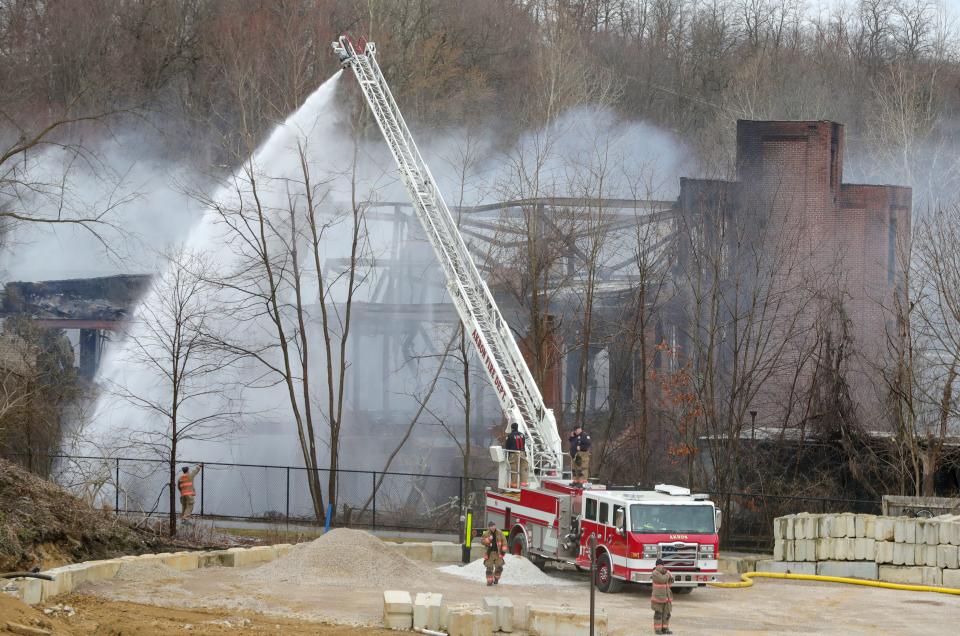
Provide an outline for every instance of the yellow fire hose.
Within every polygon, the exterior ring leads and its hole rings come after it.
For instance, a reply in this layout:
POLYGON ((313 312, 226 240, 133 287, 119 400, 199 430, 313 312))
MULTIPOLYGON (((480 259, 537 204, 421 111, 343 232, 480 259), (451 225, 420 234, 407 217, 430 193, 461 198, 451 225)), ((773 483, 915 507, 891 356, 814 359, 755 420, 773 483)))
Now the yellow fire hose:
POLYGON ((900 584, 869 580, 830 576, 786 573, 760 572, 750 572, 741 574, 741 582, 719 582, 707 583, 711 586, 721 588, 743 588, 752 587, 754 583, 752 579, 757 578, 768 578, 802 580, 839 583, 908 591, 940 593, 960 596, 960 589, 922 585, 900 584))

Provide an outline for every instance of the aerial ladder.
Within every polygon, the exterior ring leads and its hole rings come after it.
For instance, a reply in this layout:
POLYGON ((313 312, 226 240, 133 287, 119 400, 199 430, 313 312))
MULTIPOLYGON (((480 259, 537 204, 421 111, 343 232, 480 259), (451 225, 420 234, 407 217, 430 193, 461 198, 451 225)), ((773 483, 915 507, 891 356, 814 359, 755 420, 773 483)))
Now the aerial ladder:
MULTIPOLYGON (((360 41, 354 44, 348 36, 342 36, 332 45, 344 68, 351 68, 396 163, 399 175, 407 190, 417 216, 444 272, 448 291, 498 399, 508 424, 516 423, 526 438, 525 452, 529 468, 531 487, 536 487, 544 477, 562 477, 563 462, 561 442, 552 410, 548 409, 516 342, 491 293, 478 270, 449 209, 403 118, 377 62, 375 43, 360 41)), ((506 457, 501 449, 494 447, 492 453, 500 468, 499 487, 508 488, 506 457)))

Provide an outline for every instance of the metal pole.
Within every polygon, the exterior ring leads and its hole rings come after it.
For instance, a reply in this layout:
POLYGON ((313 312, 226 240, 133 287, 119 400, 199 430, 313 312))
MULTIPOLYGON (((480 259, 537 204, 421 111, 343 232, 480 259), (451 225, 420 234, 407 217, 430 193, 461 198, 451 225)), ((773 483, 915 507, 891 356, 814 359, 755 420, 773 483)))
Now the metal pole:
POLYGON ((289 525, 290 515, 290 480, 291 470, 289 466, 286 469, 286 521, 289 525))
POLYGON ((462 475, 459 479, 459 506, 458 533, 464 532, 465 528, 465 515, 466 513, 465 502, 464 481, 462 475))
POLYGON ((595 596, 596 578, 595 557, 597 545, 597 539, 595 534, 590 534, 589 543, 591 553, 590 568, 590 597, 589 601, 590 613, 590 636, 595 636, 595 596))
POLYGON ((201 480, 200 489, 201 490, 200 495, 200 517, 204 516, 204 498, 205 488, 204 486, 205 470, 201 470, 200 473, 201 480))
POLYGON ((116 467, 115 500, 115 513, 119 514, 120 510, 119 506, 120 486, 120 460, 118 457, 116 460, 116 467))
POLYGON ((376 531, 376 489, 376 472, 372 472, 372 529, 376 531))

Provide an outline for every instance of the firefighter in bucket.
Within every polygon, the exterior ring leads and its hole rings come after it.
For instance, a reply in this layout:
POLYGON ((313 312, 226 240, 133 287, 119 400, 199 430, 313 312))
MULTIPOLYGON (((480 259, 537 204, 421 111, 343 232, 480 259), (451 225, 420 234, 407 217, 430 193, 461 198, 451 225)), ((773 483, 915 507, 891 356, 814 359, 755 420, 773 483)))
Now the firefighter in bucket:
POLYGON ((498 584, 502 574, 504 565, 504 557, 507 549, 505 539, 502 532, 498 529, 495 522, 490 521, 487 528, 482 537, 481 542, 485 547, 485 552, 484 565, 486 569, 486 581, 488 586, 490 586, 498 584))

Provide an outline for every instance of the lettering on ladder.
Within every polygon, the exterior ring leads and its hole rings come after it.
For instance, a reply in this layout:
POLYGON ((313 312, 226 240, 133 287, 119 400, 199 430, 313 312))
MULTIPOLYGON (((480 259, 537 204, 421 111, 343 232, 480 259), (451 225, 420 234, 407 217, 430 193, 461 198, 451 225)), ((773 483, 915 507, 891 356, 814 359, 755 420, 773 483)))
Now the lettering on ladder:
POLYGON ((500 378, 496 371, 492 361, 489 356, 485 346, 478 331, 475 328, 472 335, 476 346, 481 355, 483 361, 496 389, 501 397, 506 398, 506 391, 500 378))

